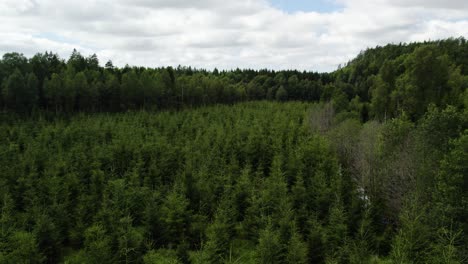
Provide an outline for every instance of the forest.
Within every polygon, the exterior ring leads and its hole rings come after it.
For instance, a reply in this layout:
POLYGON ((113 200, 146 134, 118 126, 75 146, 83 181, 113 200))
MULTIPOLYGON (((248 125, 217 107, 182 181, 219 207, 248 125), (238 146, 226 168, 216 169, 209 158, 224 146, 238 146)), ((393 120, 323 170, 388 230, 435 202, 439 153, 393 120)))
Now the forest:
POLYGON ((52 52, 39 53, 30 58, 18 53, 5 53, 0 61, 0 263, 142 263, 146 264, 233 263, 466 263, 468 259, 468 67, 468 43, 464 38, 381 46, 366 50, 332 73, 241 69, 229 70, 207 70, 181 66, 175 68, 115 67, 110 60, 102 67, 96 55, 85 57, 75 50, 67 61, 52 52))

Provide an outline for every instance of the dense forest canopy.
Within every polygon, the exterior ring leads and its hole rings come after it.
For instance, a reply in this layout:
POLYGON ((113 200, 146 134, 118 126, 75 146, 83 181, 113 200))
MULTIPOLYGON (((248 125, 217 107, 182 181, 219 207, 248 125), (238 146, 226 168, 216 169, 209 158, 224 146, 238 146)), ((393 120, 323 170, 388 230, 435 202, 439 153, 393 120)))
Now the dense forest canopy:
POLYGON ((333 73, 257 70, 210 71, 186 67, 166 68, 115 67, 108 61, 103 68, 95 55, 86 58, 75 50, 66 62, 53 53, 37 54, 29 59, 18 53, 6 53, 0 63, 1 96, 0 137, 0 263, 317 263, 464 263, 468 258, 468 60, 468 44, 464 38, 429 42, 391 45, 367 50, 333 73))

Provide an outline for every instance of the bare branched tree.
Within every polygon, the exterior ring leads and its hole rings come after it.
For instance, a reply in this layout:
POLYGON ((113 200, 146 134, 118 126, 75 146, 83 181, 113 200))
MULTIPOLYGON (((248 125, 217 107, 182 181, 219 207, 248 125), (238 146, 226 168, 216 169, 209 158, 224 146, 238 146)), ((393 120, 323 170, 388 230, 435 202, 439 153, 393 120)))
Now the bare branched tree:
POLYGON ((326 132, 331 128, 334 116, 335 116, 335 112, 332 101, 324 104, 318 104, 313 107, 310 112, 309 117, 311 129, 320 133, 324 133, 326 132))

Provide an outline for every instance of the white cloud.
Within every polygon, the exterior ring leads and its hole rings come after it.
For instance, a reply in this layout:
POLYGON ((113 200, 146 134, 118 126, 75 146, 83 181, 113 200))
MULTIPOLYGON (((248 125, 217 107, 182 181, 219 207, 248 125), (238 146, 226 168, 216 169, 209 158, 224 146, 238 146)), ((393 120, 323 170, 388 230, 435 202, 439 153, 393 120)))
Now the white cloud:
POLYGON ((453 0, 449 1, 431 0, 386 0, 384 1, 392 5, 392 3, 397 5, 411 7, 420 7, 422 6, 426 8, 447 9, 468 9, 468 2, 465 0, 453 0))
POLYGON ((147 66, 182 65, 211 68, 261 68, 329 71, 346 62, 367 47, 401 42, 464 36, 468 36, 468 2, 457 0, 438 1, 434 0, 335 0, 343 7, 336 11, 328 13, 306 12, 287 13, 275 8, 264 0, 246 0, 230 1, 208 0, 193 1, 181 0, 99 0, 63 1, 41 0, 0 0, 0 53, 19 51, 29 56, 47 50, 57 51, 63 57, 68 57, 72 49, 76 48, 84 54, 97 53, 102 63, 111 58, 116 65, 122 66, 126 64, 147 66))

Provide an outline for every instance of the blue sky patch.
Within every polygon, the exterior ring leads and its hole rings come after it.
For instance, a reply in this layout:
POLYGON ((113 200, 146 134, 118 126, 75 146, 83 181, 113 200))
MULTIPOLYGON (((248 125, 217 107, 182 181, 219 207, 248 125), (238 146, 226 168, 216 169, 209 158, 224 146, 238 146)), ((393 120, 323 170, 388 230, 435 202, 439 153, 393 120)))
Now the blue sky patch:
POLYGON ((76 40, 70 39, 58 34, 51 32, 44 32, 33 36, 39 38, 43 38, 57 42, 73 44, 76 44, 77 42, 76 40))
POLYGON ((275 7, 290 13, 299 12, 297 11, 309 12, 313 11, 323 13, 336 11, 341 8, 336 4, 334 0, 270 0, 271 4, 275 7))

